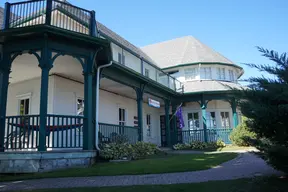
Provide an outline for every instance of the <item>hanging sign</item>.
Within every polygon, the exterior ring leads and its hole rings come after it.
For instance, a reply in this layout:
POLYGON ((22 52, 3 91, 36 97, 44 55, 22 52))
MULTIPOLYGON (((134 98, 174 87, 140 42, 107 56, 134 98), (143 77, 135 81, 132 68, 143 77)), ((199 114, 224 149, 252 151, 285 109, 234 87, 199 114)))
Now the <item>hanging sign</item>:
POLYGON ((150 98, 148 98, 148 105, 152 107, 159 108, 160 108, 160 102, 152 99, 150 98))

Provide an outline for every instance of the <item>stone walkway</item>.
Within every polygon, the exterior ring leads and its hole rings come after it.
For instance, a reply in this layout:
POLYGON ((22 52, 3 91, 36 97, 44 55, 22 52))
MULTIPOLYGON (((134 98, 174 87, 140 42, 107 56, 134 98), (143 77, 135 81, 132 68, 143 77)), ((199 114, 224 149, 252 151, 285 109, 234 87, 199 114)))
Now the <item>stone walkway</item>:
POLYGON ((242 178, 247 178, 257 176, 281 175, 281 173, 273 169, 269 166, 260 158, 250 153, 240 153, 238 157, 222 164, 217 167, 207 170, 191 172, 156 174, 143 175, 111 176, 80 177, 78 178, 57 178, 33 180, 0 183, 0 191, 4 191, 13 190, 17 191, 22 190, 28 190, 50 188, 64 188, 87 187, 118 186, 139 185, 162 184, 192 183, 220 180, 228 180, 242 178))

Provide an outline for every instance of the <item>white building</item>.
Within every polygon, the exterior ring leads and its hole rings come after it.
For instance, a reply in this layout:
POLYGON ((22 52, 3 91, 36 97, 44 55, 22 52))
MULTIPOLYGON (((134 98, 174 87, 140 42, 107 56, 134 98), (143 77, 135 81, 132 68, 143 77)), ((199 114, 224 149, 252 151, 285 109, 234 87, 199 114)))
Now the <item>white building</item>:
MULTIPOLYGON (((92 146, 95 133, 95 74, 89 76, 84 66, 87 59, 84 53, 86 48, 102 46, 96 58, 98 66, 108 63, 110 49, 113 64, 101 71, 99 102, 100 142, 110 141, 112 133, 127 135, 132 143, 141 140, 154 143, 160 146, 170 146, 178 142, 188 142, 193 140, 212 141, 221 139, 229 143, 228 137, 230 132, 240 121, 240 116, 236 110, 235 100, 231 96, 229 87, 240 87, 237 81, 243 73, 243 69, 231 61, 191 36, 183 37, 139 48, 98 22, 96 37, 91 38, 91 22, 87 27, 83 22, 89 23, 83 10, 79 13, 75 11, 76 7, 72 7, 68 4, 59 5, 53 4, 51 11, 51 20, 48 27, 42 29, 40 24, 47 24, 47 16, 35 14, 29 20, 19 19, 13 14, 0 35, 2 56, 9 52, 13 58, 9 80, 10 84, 8 89, 4 139, 2 143, 5 149, 22 148, 39 149, 38 137, 42 126, 46 129, 46 146, 51 150, 58 148, 85 148, 83 138, 90 138, 87 145, 92 146), (47 92, 43 88, 44 65, 41 61, 44 52, 35 45, 42 40, 45 45, 51 48, 53 68, 49 69, 48 87, 47 92), (176 119, 174 115, 179 106, 182 106, 185 126, 181 129, 176 127, 176 119), (85 91, 85 82, 94 83, 86 87, 88 101, 84 105, 85 91), (160 107, 149 106, 150 100, 159 102, 160 107), (85 109, 88 104, 91 110, 85 116, 83 108, 85 109), (29 117, 24 126, 22 121, 23 116, 29 117), (87 118, 87 129, 82 127, 87 118), (47 93, 47 107, 45 108, 45 95, 47 93), (45 117, 41 119, 41 114, 44 110, 45 117), (19 33, 23 33, 24 40, 19 33), (19 50, 15 51, 18 44, 19 50), (106 46, 110 44, 112 49, 106 46), (79 118, 84 115, 85 119, 79 118), (4 32, 10 30, 9 34, 4 32)), ((2 91, 1 96, 5 99, 4 62, 3 58, 2 63, 2 91)), ((10 4, 9 10, 14 14, 20 4, 10 4)), ((0 21, 3 20, 4 11, 0 16, 0 21)), ((0 105, 4 109, 5 101, 0 105)), ((3 109, 2 115, 6 113, 3 109)))

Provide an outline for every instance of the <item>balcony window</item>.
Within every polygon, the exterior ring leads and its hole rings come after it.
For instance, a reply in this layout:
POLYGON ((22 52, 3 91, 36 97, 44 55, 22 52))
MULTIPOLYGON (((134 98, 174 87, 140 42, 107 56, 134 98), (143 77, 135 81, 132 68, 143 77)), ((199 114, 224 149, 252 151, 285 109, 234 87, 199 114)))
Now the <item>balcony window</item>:
POLYGON ((212 76, 211 67, 205 67, 201 68, 201 79, 212 79, 212 76))
POLYGON ((217 76, 219 80, 225 80, 226 79, 225 74, 225 68, 217 68, 217 76))
POLYGON ((234 71, 233 70, 229 70, 229 80, 231 81, 235 81, 234 71))
POLYGON ((150 70, 145 68, 145 76, 149 78, 150 76, 149 71, 150 70))
POLYGON ((186 68, 184 72, 185 74, 185 80, 191 80, 195 79, 198 72, 198 69, 196 68, 187 68, 187 70, 186 68))

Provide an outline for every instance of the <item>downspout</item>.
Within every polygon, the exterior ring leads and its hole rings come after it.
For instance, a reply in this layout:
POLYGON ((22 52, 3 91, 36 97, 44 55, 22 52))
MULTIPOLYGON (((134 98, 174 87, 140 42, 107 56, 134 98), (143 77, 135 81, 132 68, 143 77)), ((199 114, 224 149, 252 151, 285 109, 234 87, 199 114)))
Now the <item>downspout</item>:
POLYGON ((99 114, 98 116, 99 108, 99 93, 100 77, 100 70, 103 68, 108 67, 112 65, 112 61, 111 60, 108 64, 102 65, 97 68, 96 86, 96 104, 95 108, 96 106, 95 122, 95 145, 97 150, 100 151, 100 149, 98 145, 99 144, 98 141, 99 124, 99 114))

